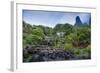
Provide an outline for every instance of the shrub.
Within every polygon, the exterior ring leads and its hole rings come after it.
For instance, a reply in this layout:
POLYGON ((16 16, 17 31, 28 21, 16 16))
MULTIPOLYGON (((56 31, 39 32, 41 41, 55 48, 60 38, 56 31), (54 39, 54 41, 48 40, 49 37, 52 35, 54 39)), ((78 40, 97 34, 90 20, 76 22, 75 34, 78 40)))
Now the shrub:
POLYGON ((74 51, 74 55, 79 59, 90 59, 91 57, 91 49, 89 48, 82 48, 80 49, 75 49, 74 51))
POLYGON ((72 51, 74 47, 73 46, 71 43, 66 43, 64 47, 64 50, 67 51, 72 51))

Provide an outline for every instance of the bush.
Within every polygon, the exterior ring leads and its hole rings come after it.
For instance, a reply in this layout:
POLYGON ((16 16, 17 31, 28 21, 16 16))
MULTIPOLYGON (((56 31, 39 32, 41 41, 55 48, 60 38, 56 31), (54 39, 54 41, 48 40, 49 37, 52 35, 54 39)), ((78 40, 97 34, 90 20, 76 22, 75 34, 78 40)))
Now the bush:
POLYGON ((76 58, 77 56, 77 59, 90 59, 91 57, 91 49, 89 48, 83 48, 79 49, 75 49, 74 52, 76 58))
POLYGON ((66 43, 64 47, 64 50, 67 51, 72 51, 74 47, 73 46, 71 43, 66 43))

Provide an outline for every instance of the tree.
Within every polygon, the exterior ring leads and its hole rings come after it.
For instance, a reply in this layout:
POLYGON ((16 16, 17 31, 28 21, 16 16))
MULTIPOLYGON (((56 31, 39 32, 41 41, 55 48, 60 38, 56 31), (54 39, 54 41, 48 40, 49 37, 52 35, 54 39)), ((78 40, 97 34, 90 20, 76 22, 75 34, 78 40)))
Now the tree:
POLYGON ((40 44, 40 43, 43 39, 44 38, 44 34, 42 29, 36 26, 31 26, 33 25, 28 24, 23 21, 23 45, 24 49, 27 45, 35 45, 35 46, 39 44, 40 44))
POLYGON ((57 24, 54 28, 54 34, 58 32, 65 32, 66 35, 67 33, 67 35, 71 33, 72 31, 73 33, 73 26, 71 24, 65 23, 67 24, 57 24))
POLYGON ((91 38, 91 31, 89 27, 82 27, 77 29, 78 31, 77 30, 77 34, 79 41, 79 46, 86 47, 90 44, 91 38))
POLYGON ((73 33, 70 33, 67 37, 66 35, 66 40, 68 43, 72 43, 75 47, 83 48, 88 46, 89 45, 91 40, 90 41, 91 37, 90 36, 91 32, 89 27, 79 27, 75 29, 77 30, 73 33))
POLYGON ((36 35, 40 37, 40 39, 43 39, 44 35, 43 30, 42 29, 37 27, 38 28, 33 29, 32 32, 33 35, 36 35))

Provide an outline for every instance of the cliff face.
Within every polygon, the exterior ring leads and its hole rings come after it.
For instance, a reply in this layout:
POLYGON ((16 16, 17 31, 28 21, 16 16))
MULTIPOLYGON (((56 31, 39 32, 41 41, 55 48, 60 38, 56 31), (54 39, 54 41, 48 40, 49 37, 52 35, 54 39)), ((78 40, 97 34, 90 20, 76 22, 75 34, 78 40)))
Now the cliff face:
POLYGON ((75 26, 82 26, 83 24, 79 16, 77 16, 76 19, 75 26))

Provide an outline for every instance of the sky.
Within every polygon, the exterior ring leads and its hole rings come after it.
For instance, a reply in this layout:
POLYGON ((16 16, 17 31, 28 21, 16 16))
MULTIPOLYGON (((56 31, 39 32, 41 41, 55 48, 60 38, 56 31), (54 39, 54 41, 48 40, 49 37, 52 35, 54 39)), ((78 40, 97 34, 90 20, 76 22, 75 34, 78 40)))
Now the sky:
POLYGON ((84 23, 89 23, 89 18, 90 20, 91 14, 90 13, 76 12, 60 12, 56 11, 58 12, 54 11, 43 11, 29 10, 23 10, 22 18, 24 22, 25 20, 25 22, 31 24, 32 25, 36 24, 34 25, 42 25, 46 26, 51 27, 53 28, 56 24, 60 23, 65 24, 63 23, 68 23, 72 25, 76 24, 75 23, 76 16, 79 16, 83 24, 84 23))

